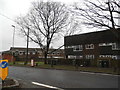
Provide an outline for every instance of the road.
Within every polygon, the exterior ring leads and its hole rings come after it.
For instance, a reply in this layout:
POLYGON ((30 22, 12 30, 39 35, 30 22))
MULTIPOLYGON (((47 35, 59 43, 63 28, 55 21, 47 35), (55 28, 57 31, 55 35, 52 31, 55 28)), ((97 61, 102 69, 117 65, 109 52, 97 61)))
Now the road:
POLYGON ((45 87, 49 88, 49 86, 62 89, 69 88, 118 88, 118 76, 114 75, 100 74, 89 73, 77 71, 71 71, 59 70, 43 69, 36 68, 30 67, 23 67, 9 66, 9 77, 10 77, 14 78, 18 80, 22 83, 26 83, 26 88, 30 86, 36 88, 41 88, 45 87), (44 85, 49 85, 47 86, 44 85))

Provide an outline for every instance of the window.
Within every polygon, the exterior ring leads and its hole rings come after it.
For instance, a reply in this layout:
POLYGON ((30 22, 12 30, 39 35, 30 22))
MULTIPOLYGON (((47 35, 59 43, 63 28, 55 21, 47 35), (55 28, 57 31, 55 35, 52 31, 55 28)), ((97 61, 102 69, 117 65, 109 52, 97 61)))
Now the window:
POLYGON ((113 56, 111 55, 99 55, 99 57, 104 58, 111 58, 113 56))
MULTIPOLYGON (((30 55, 30 52, 28 52, 28 55, 30 55)), ((27 54, 27 52, 24 53, 27 54)))
POLYGON ((106 46, 106 44, 104 43, 99 43, 99 46, 106 46))
POLYGON ((30 55, 30 52, 28 52, 28 55, 30 55))
POLYGON ((112 43, 99 43, 99 46, 112 46, 114 44, 112 43))
POLYGON ((66 48, 73 48, 73 46, 69 46, 66 48))
POLYGON ((111 58, 111 55, 106 55, 106 57, 111 58))
POLYGON ((86 55, 86 59, 94 59, 94 55, 86 55))
POLYGON ((103 58, 107 58, 118 59, 116 55, 99 55, 99 57, 103 58))
POLYGON ((32 52, 33 55, 35 55, 35 52, 32 52))
POLYGON ((21 51, 20 50, 19 55, 23 55, 23 52, 21 51))
POLYGON ((113 43, 112 46, 112 50, 114 50, 118 47, 116 47, 116 43, 113 43))
POLYGON ((94 44, 86 44, 85 47, 87 49, 94 49, 94 44))
POLYGON ((76 59, 83 59, 83 56, 81 54, 80 56, 76 56, 76 59))
POLYGON ((120 50, 120 44, 118 43, 113 43, 112 46, 112 50, 120 50))
POLYGON ((113 59, 117 60, 117 56, 115 55, 113 55, 112 58, 113 59))
POLYGON ((68 59, 76 59, 76 56, 72 55, 68 55, 68 59))
POLYGON ((112 46, 112 50, 120 50, 120 44, 118 43, 99 43, 99 46, 112 46))
POLYGON ((65 46, 66 49, 70 48, 74 48, 74 46, 65 46))
POLYGON ((82 51, 83 50, 83 46, 81 45, 76 45, 75 47, 74 45, 73 51, 82 51))
POLYGON ((23 50, 23 55, 25 55, 25 52, 23 50))

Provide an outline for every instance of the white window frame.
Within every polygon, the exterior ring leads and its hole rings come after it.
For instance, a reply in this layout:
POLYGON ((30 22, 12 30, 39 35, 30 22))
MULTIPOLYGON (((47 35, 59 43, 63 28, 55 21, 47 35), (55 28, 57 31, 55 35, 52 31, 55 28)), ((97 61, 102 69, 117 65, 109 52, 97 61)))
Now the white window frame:
POLYGON ((76 45, 75 47, 74 45, 73 51, 83 51, 83 45, 76 45))
POLYGON ((85 55, 86 59, 95 59, 94 55, 86 55, 86 57, 85 55))
POLYGON ((117 60, 117 56, 116 55, 112 55, 112 59, 113 59, 117 60))
POLYGON ((86 44, 85 47, 87 49, 94 49, 94 44, 86 44))
POLYGON ((120 50, 120 45, 117 43, 113 43, 112 48, 112 50, 120 50))
POLYGON ((30 55, 30 52, 28 52, 28 55, 30 55))
POLYGON ((23 52, 21 51, 19 51, 19 55, 23 55, 23 52))
POLYGON ((112 43, 99 43, 99 46, 112 46, 114 44, 112 43))
POLYGON ((76 59, 76 56, 72 55, 68 55, 68 59, 76 59))
POLYGON ((116 43, 113 43, 112 46, 112 50, 116 50, 117 48, 117 47, 116 43))

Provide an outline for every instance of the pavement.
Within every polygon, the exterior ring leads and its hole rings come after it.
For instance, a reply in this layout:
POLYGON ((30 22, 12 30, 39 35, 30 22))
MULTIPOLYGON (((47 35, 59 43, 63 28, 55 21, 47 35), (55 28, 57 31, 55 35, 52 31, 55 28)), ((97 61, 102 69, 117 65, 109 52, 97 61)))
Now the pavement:
POLYGON ((19 79, 16 78, 16 79, 19 83, 20 84, 18 88, 43 88, 45 87, 36 86, 38 85, 33 85, 31 82, 27 81, 26 81, 19 79))
POLYGON ((77 71, 73 71, 59 70, 43 69, 36 68, 32 67, 23 67, 9 66, 9 77, 10 77, 14 78, 20 82, 21 88, 45 88, 61 90, 68 88, 118 88, 118 78, 120 77, 119 75, 103 74, 97 73, 93 73, 77 71))

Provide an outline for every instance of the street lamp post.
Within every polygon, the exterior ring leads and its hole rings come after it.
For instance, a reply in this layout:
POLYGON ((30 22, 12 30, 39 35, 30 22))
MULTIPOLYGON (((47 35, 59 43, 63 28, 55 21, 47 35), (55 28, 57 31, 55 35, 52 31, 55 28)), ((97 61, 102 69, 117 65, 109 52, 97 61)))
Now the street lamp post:
POLYGON ((12 53, 12 59, 14 65, 15 63, 15 61, 13 59, 13 54, 14 44, 15 32, 15 26, 13 25, 11 26, 14 28, 13 33, 13 37, 12 48, 13 46, 12 53))

